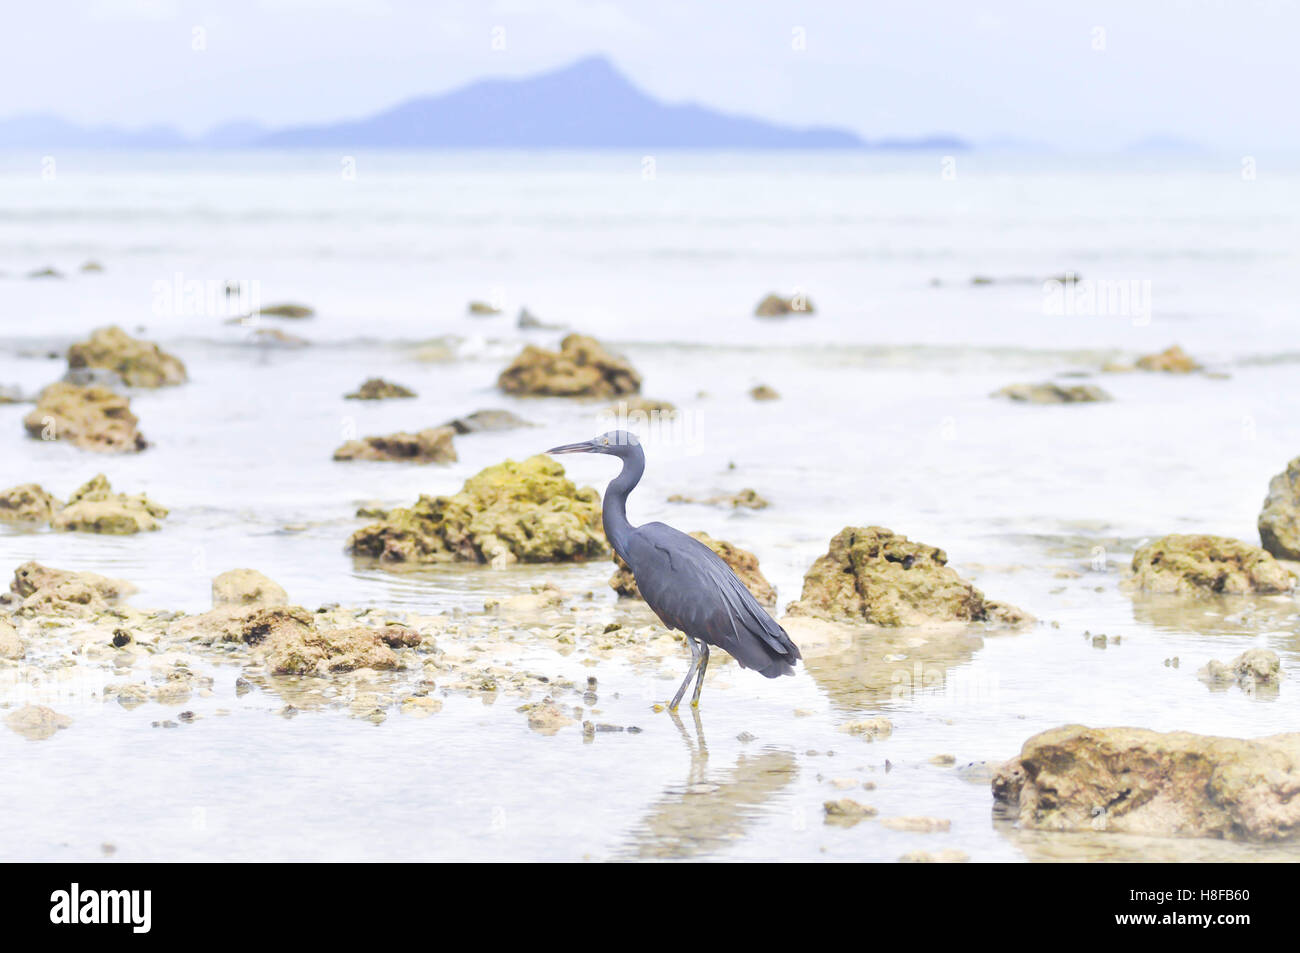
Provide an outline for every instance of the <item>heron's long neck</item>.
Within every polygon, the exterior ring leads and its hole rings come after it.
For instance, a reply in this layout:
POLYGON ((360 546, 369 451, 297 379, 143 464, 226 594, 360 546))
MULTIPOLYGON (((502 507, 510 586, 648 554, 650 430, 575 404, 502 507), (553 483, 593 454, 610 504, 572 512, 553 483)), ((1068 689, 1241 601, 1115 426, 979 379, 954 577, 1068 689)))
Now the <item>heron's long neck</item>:
POLYGON ((624 458, 622 469, 616 478, 607 487, 602 509, 603 525, 606 536, 620 556, 624 556, 629 535, 633 529, 626 515, 626 505, 627 497, 643 475, 645 463, 644 454, 640 446, 633 446, 629 455, 624 458))

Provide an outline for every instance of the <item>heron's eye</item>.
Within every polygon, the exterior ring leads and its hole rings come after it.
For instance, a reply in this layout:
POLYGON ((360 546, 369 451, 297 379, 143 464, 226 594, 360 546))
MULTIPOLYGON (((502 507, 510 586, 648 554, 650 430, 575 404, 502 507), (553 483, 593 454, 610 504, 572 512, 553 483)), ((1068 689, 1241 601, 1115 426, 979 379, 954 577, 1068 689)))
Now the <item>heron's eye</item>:
POLYGON ((609 444, 609 439, 607 438, 603 438, 602 442, 605 446, 609 444))

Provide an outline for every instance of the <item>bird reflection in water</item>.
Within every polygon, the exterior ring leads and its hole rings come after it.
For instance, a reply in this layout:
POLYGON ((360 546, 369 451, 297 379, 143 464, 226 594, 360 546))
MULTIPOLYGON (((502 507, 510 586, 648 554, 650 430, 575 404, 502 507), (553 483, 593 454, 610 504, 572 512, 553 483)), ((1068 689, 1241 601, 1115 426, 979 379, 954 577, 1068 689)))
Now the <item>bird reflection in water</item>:
POLYGON ((694 738, 675 711, 670 713, 689 753, 689 768, 684 785, 668 787, 630 834, 627 842, 618 852, 619 857, 649 859, 687 859, 718 852, 743 837, 764 813, 764 808, 796 778, 798 769, 793 752, 769 749, 753 754, 740 754, 729 771, 711 773, 708 769, 708 750, 698 710, 692 709, 694 738))

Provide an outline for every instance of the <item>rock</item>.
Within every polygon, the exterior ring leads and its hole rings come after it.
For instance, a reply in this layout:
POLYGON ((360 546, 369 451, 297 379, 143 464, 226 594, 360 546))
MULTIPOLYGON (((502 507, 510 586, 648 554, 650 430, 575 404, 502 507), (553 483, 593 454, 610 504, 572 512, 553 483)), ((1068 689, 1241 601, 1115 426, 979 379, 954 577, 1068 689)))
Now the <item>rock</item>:
POLYGON ((1289 462, 1285 470, 1271 479, 1266 499, 1258 518, 1258 528, 1263 548, 1276 557, 1291 560, 1300 560, 1300 456, 1289 462))
MULTIPOLYGON (((760 604, 770 607, 776 605, 776 591, 760 571, 758 559, 753 553, 722 540, 715 539, 704 532, 698 531, 689 535, 705 545, 723 559, 754 596, 760 604)), ((618 568, 610 580, 610 585, 620 596, 641 599, 632 571, 616 552, 612 558, 618 568)))
POLYGON ((840 730, 863 738, 868 741, 872 741, 889 737, 892 733, 893 727, 892 723, 889 719, 882 717, 859 720, 846 723, 840 726, 840 730))
POLYGON ((102 264, 94 260, 88 260, 81 266, 80 270, 84 273, 100 273, 104 271, 104 268, 102 264))
POLYGON ((360 386, 356 392, 345 395, 345 399, 362 400, 372 400, 413 398, 417 396, 415 392, 401 385, 389 382, 381 378, 369 378, 360 386))
POLYGON ((1031 621, 1031 617, 1017 608, 987 600, 983 593, 948 567, 946 554, 940 549, 909 540, 882 527, 847 527, 832 539, 828 553, 817 559, 805 577, 801 599, 791 604, 787 612, 837 621, 866 622, 884 626, 910 626, 936 622, 982 622, 1015 625, 1031 621))
POLYGON ((227 604, 202 614, 182 618, 171 627, 174 634, 208 644, 227 642, 257 646, 275 637, 277 644, 288 645, 308 637, 316 629, 316 616, 300 606, 232 605, 227 604))
POLYGON ((825 801, 823 806, 826 822, 839 821, 847 821, 853 823, 878 815, 877 809, 848 798, 825 801))
POLYGON ((107 602, 115 602, 135 592, 136 588, 131 583, 102 576, 96 573, 67 571, 44 566, 32 560, 19 566, 10 585, 10 590, 20 597, 28 597, 44 589, 56 587, 70 581, 77 581, 93 587, 107 602))
POLYGON ((10 713, 6 718, 6 723, 10 729, 31 740, 44 740, 50 738, 59 730, 69 727, 73 721, 70 717, 60 714, 45 706, 27 705, 10 713))
POLYGON ((188 380, 185 366, 178 358, 162 350, 157 344, 133 338, 116 325, 95 330, 88 340, 72 344, 67 353, 68 368, 73 371, 81 368, 104 369, 114 372, 129 386, 153 388, 181 384, 188 380))
POLYGON ((1075 385, 1067 386, 1049 382, 1034 384, 1013 384, 991 394, 992 397, 1004 397, 1017 402, 1026 402, 1040 404, 1111 401, 1111 396, 1100 388, 1092 385, 1075 385))
POLYGON ((441 711, 444 703, 439 699, 424 695, 422 696, 411 696, 406 698, 401 702, 400 709, 403 714, 419 718, 425 717, 441 711))
POLYGON ((348 551, 354 555, 375 558, 387 563, 474 562, 569 562, 601 557, 609 551, 603 534, 599 493, 590 487, 579 489, 565 477, 563 466, 548 456, 538 455, 521 462, 509 461, 487 468, 468 480, 460 492, 450 497, 422 496, 412 507, 393 509, 384 520, 358 530, 349 540, 348 551))
POLYGON ((907 863, 964 863, 969 862, 970 858, 968 854, 960 850, 950 848, 933 853, 921 850, 911 851, 901 856, 898 862, 907 863))
POLYGON ((559 353, 528 345, 498 377, 498 386, 506 393, 524 396, 609 397, 640 393, 641 377, 625 359, 609 352, 592 337, 571 333, 563 339, 559 353))
POLYGON ((811 301, 801 294, 797 294, 788 298, 772 293, 763 298, 756 307, 755 312, 756 317, 772 318, 815 313, 815 309, 811 301))
POLYGON ((475 300, 469 302, 467 310, 470 315, 479 316, 493 316, 501 314, 501 309, 489 303, 481 301, 475 300))
POLYGON ((34 562, 27 562, 17 568, 9 588, 22 600, 16 611, 18 615, 61 615, 86 616, 104 612, 120 600, 135 591, 135 587, 125 581, 112 579, 90 572, 72 572, 50 568, 34 562))
POLYGON ((1230 538, 1205 535, 1182 535, 1174 534, 1157 539, 1139 548, 1132 559, 1133 576, 1128 585, 1145 591, 1185 595, 1212 594, 1280 593, 1292 591, 1296 584, 1296 577, 1264 549, 1230 538))
POLYGON ((427 428, 414 434, 406 432, 347 441, 334 452, 333 459, 337 461, 361 460, 410 462, 424 464, 432 463, 445 464, 455 462, 458 457, 452 441, 456 431, 449 426, 427 428))
POLYGON ((1236 683, 1249 692, 1261 687, 1276 687, 1280 681, 1281 663, 1278 654, 1268 649, 1254 648, 1246 651, 1227 664, 1212 660, 1197 673, 1203 681, 1213 684, 1225 684, 1236 683))
POLYGON ((23 402, 24 398, 21 389, 15 386, 0 386, 0 405, 19 403, 23 402))
POLYGON ((1019 757, 1003 766, 993 781, 993 796, 1010 804, 1022 828, 1059 831, 1109 831, 1158 836, 1190 836, 1269 841, 1294 837, 1300 829, 1300 732, 1246 740, 1181 732, 1163 733, 1137 728, 1091 728, 1069 725, 1039 733, 1026 741, 1019 757))
POLYGON ((770 401, 780 399, 780 394, 770 386, 764 384, 756 386, 749 391, 751 398, 757 401, 770 401))
POLYGON ((0 659, 15 660, 22 658, 25 652, 25 647, 13 623, 0 617, 0 659))
POLYGON ((51 522, 54 529, 64 531, 91 532, 116 535, 158 530, 168 513, 166 508, 149 500, 145 494, 114 494, 106 476, 99 474, 74 492, 67 505, 54 515, 51 522))
POLYGON ((441 426, 453 428, 457 434, 461 435, 473 433, 501 431, 536 426, 507 410, 495 409, 483 409, 449 421, 441 426))
POLYGON ((942 832, 950 830, 951 824, 950 820, 946 819, 922 816, 899 816, 881 819, 881 826, 891 830, 919 833, 925 833, 942 832))
POLYGON ((63 274, 53 267, 44 267, 46 268, 36 269, 28 272, 27 277, 33 279, 47 278, 60 279, 64 278, 63 274))
POLYGON ((302 319, 312 317, 315 313, 313 308, 300 304, 284 303, 258 309, 256 314, 263 317, 276 317, 292 319, 302 319))
POLYGON ((569 717, 561 712, 557 706, 549 702, 533 706, 526 706, 528 725, 532 730, 545 735, 552 735, 561 729, 575 723, 575 719, 569 717))
POLYGON ((147 442, 137 428, 138 420, 131 411, 129 399, 99 386, 81 387, 57 381, 43 389, 38 397, 37 406, 23 420, 30 437, 48 440, 66 440, 83 449, 101 452, 138 452, 146 448, 147 442))
POLYGON ((17 486, 0 492, 0 521, 13 522, 47 522, 62 505, 59 501, 37 484, 30 483, 17 486))
POLYGON ((721 494, 709 497, 699 498, 676 494, 669 497, 667 502, 674 503, 713 505, 721 505, 733 508, 762 509, 768 507, 769 503, 751 488, 745 488, 734 494, 721 494))
POLYGON ((1140 357, 1136 362, 1137 368, 1147 371, 1173 373, 1189 373, 1203 369, 1201 365, 1184 352, 1180 346, 1174 345, 1164 351, 1140 357))
POLYGON ((252 569, 233 569, 220 574, 212 580, 212 600, 214 608, 231 605, 242 606, 256 605, 271 606, 288 605, 287 593, 282 587, 263 574, 252 569))
POLYGON ((267 667, 274 675, 323 675, 360 669, 391 670, 399 667, 398 657, 380 630, 362 627, 339 629, 302 629, 295 626, 284 626, 276 629, 266 637, 267 667))

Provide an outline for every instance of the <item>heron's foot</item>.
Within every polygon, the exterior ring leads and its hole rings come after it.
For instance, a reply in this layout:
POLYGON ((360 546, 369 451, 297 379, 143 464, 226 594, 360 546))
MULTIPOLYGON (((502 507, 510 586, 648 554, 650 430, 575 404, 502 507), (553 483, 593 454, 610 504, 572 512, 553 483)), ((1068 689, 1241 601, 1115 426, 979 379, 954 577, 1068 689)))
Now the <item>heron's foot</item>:
POLYGON ((662 712, 668 709, 668 705, 665 703, 652 703, 652 710, 656 712, 662 712))

